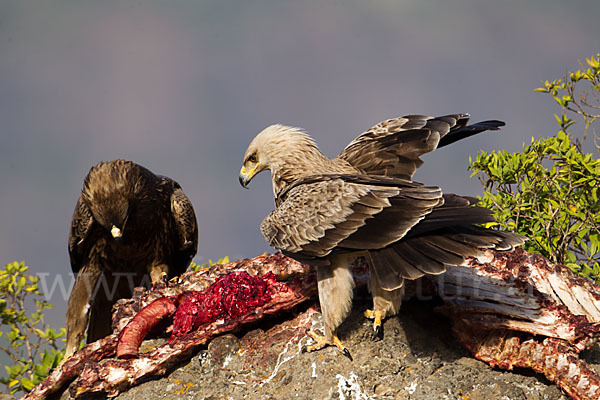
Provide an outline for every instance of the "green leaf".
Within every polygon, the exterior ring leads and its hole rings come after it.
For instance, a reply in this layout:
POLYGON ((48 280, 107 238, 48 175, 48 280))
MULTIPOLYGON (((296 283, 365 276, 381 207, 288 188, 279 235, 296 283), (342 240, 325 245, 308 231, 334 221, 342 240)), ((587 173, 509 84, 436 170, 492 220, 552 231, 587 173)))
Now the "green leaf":
POLYGON ((22 387, 28 392, 35 387, 35 384, 30 380, 32 379, 22 378, 21 378, 20 382, 22 387))
MULTIPOLYGON (((590 154, 583 154, 572 142, 566 129, 576 122, 564 114, 554 116, 562 129, 554 136, 532 140, 529 145, 523 144, 523 151, 516 153, 503 151, 491 153, 489 157, 479 153, 469 168, 482 180, 484 192, 480 206, 490 207, 497 222, 489 223, 485 226, 511 229, 530 238, 525 247, 527 251, 537 252, 549 257, 555 257, 558 262, 567 263, 582 276, 590 276, 600 282, 600 268, 594 270, 590 269, 588 260, 598 259, 597 254, 600 240, 591 238, 594 226, 600 225, 600 205, 598 201, 598 190, 600 179, 600 162, 590 154), (567 250, 556 250, 562 247, 562 243, 567 243, 567 250), (598 216, 592 221, 587 215, 598 216)), ((549 91, 565 89, 564 83, 555 81, 548 85, 549 91)), ((571 96, 556 95, 563 104, 572 101, 571 96)))

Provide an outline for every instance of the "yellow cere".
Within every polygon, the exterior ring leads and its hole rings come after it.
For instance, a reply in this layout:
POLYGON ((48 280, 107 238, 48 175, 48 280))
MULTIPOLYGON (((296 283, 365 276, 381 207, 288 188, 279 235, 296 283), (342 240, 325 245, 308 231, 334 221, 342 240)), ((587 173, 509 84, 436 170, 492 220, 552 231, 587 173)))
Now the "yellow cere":
POLYGON ((258 167, 260 163, 256 163, 256 164, 249 172, 247 171, 245 166, 242 166, 241 171, 240 169, 240 174, 246 176, 250 178, 258 167))

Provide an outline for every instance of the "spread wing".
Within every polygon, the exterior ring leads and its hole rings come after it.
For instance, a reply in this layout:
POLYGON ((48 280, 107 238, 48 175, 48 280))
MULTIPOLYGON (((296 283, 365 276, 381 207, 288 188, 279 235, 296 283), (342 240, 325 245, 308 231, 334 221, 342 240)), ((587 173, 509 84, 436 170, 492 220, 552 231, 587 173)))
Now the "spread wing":
POLYGON ((177 232, 177 244, 174 256, 174 266, 176 270, 172 272, 175 274, 179 274, 184 272, 195 254, 196 254, 198 242, 198 230, 196 216, 192 204, 179 185, 173 181, 174 185, 174 190, 171 196, 171 210, 177 232))
POLYGON ((497 130, 505 124, 500 121, 486 121, 467 126, 469 119, 469 114, 454 114, 434 118, 420 115, 410 115, 381 122, 360 135, 347 146, 337 158, 346 161, 366 174, 391 176, 404 179, 411 180, 416 169, 422 165, 421 155, 459 140, 487 130, 497 130))
POLYGON ((91 233, 94 223, 94 219, 92 213, 82 200, 82 196, 80 195, 77 202, 73 215, 70 228, 68 246, 72 270, 76 275, 85 262, 88 255, 88 249, 93 241, 91 233))
POLYGON ((342 251, 355 251, 381 248, 398 240, 436 206, 443 202, 441 190, 437 187, 426 187, 419 184, 391 178, 348 175, 334 175, 329 177, 325 176, 316 181, 299 184, 289 190, 285 198, 276 209, 265 218, 261 225, 261 231, 270 245, 288 254, 307 259, 323 257, 335 250, 342 251))

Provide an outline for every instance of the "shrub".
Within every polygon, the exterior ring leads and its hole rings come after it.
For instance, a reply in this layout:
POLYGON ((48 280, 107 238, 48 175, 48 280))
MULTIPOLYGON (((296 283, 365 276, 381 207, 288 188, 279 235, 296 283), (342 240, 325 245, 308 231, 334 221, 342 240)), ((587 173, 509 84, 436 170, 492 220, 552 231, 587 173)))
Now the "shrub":
POLYGON ((193 270, 194 271, 200 271, 208 268, 214 265, 223 264, 229 263, 230 261, 228 256, 219 259, 215 262, 209 259, 208 263, 201 264, 197 264, 193 262, 190 263, 189 269, 193 270))
MULTIPOLYGON (((485 188, 481 204, 493 210, 497 223, 491 223, 527 236, 531 240, 524 246, 527 251, 541 253, 554 262, 566 264, 581 275, 591 277, 600 283, 600 204, 598 200, 600 189, 600 161, 582 150, 590 128, 600 115, 593 113, 600 110, 600 58, 585 59, 589 68, 566 74, 566 78, 544 83, 544 87, 535 90, 550 94, 562 108, 562 115, 555 115, 561 130, 554 136, 531 141, 521 152, 510 153, 505 151, 480 152, 475 161, 471 160, 470 168, 485 188), (576 123, 574 117, 584 121, 584 129, 580 138, 568 132, 576 123), (586 83, 582 89, 579 83, 586 83)), ((599 136, 594 131, 594 141, 599 151, 599 136)))
POLYGON ((23 262, 13 262, 0 269, 0 319, 2 326, 0 333, 0 350, 5 353, 10 360, 10 365, 4 366, 6 377, 0 378, 0 383, 4 384, 7 392, 13 394, 19 391, 29 391, 46 377, 51 369, 58 365, 65 351, 59 349, 58 340, 65 335, 65 330, 56 331, 48 327, 44 320, 44 310, 53 307, 45 301, 38 287, 38 277, 27 274, 28 268, 23 262), (29 314, 26 309, 34 309, 29 314))

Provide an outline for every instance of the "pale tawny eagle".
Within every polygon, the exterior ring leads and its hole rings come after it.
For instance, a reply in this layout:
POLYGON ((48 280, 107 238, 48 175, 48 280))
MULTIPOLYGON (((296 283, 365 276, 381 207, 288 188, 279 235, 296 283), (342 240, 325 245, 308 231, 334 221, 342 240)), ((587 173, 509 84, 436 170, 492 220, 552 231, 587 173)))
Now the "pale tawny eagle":
POLYGON ((485 228, 479 225, 493 221, 490 210, 472 205, 476 199, 443 193, 439 187, 422 185, 411 180, 415 171, 422 163, 421 155, 460 139, 488 130, 496 130, 505 123, 499 121, 487 121, 468 126, 468 113, 435 117, 412 115, 381 122, 356 138, 333 160, 322 154, 313 140, 299 128, 277 125, 266 128, 253 139, 245 154, 239 180, 244 187, 261 171, 270 170, 276 207, 262 222, 261 231, 269 244, 285 254, 317 266, 319 299, 325 327, 325 336, 309 333, 318 342, 307 350, 315 350, 331 343, 349 355, 335 333, 350 311, 354 284, 348 266, 358 255, 365 255, 370 267, 371 276, 369 285, 373 298, 373 309, 366 312, 367 317, 375 319, 374 328, 378 332, 382 318, 397 313, 400 305, 404 279, 415 279, 427 274, 441 274, 447 265, 461 264, 466 256, 479 255, 483 249, 508 250, 524 241, 520 235, 485 228))

